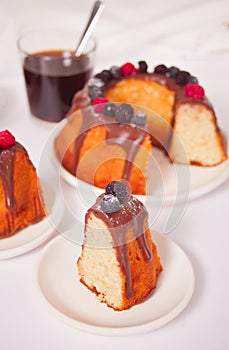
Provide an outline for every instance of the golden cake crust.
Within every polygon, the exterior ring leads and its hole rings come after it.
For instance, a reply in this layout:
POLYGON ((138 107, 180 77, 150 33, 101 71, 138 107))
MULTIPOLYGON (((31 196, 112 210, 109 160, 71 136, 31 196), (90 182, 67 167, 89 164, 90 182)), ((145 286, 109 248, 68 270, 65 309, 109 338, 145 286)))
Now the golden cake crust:
POLYGON ((66 169, 75 176, 88 183, 104 189, 108 183, 114 180, 121 179, 126 177, 134 194, 146 194, 147 170, 147 165, 152 149, 152 145, 150 135, 142 129, 125 124, 112 123, 106 119, 103 124, 99 125, 84 127, 84 118, 94 118, 89 115, 83 117, 83 112, 77 111, 67 117, 67 123, 61 131, 55 140, 55 150, 58 158, 66 169), (127 170, 127 159, 130 158, 131 150, 135 150, 130 161, 131 165, 127 170), (76 156, 76 148, 78 156, 76 156))

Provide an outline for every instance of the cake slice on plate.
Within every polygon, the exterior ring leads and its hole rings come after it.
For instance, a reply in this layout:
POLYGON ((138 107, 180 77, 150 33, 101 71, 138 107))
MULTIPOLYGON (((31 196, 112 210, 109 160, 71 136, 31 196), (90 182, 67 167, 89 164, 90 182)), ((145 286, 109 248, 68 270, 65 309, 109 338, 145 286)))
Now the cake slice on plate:
POLYGON ((33 165, 25 148, 18 142, 16 142, 14 136, 7 130, 0 132, 0 238, 5 238, 11 236, 20 230, 32 224, 38 223, 40 221, 45 217, 45 207, 39 182, 34 165, 33 165))
POLYGON ((96 294, 99 300, 115 310, 119 311, 127 309, 136 304, 143 302, 151 293, 155 289, 159 275, 162 270, 162 267, 155 243, 153 241, 150 230, 148 226, 148 214, 146 209, 142 203, 136 198, 129 194, 128 188, 124 182, 120 181, 114 181, 109 183, 104 194, 100 195, 97 199, 96 203, 87 211, 85 218, 85 235, 81 255, 78 260, 77 264, 80 280, 87 288, 96 294))

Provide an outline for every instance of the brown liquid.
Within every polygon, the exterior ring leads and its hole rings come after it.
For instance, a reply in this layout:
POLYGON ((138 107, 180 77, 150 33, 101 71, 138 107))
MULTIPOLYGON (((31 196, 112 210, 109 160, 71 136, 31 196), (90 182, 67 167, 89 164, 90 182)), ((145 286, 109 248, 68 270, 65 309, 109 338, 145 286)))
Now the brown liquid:
POLYGON ((90 60, 87 56, 83 56, 78 60, 72 53, 59 50, 55 51, 45 51, 39 52, 25 58, 23 66, 27 93, 29 101, 31 113, 35 116, 41 119, 54 122, 60 121, 66 114, 70 108, 73 96, 75 92, 83 88, 84 83, 90 78, 92 71, 90 60))

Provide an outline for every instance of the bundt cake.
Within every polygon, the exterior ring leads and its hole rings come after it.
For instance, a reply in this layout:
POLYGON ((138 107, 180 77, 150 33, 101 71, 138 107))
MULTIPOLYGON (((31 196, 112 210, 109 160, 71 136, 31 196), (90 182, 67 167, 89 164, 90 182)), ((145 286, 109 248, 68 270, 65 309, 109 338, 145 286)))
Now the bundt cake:
POLYGON ((149 296, 156 286, 159 274, 162 270, 162 267, 155 243, 153 241, 148 225, 148 214, 146 209, 142 203, 136 198, 129 194, 127 186, 124 182, 115 181, 108 184, 105 193, 98 197, 95 204, 87 211, 85 218, 84 240, 80 257, 78 259, 77 264, 80 280, 87 288, 96 294, 99 300, 115 310, 120 311, 142 302, 149 296))
POLYGON ((146 114, 142 111, 135 111, 129 104, 119 104, 109 103, 105 105, 102 104, 82 110, 78 110, 74 112, 66 118, 66 123, 55 140, 55 152, 65 169, 83 181, 101 188, 105 188, 108 183, 115 180, 123 179, 129 182, 131 188, 131 192, 135 194, 145 194, 147 181, 147 168, 152 149, 151 137, 147 131, 146 114))
POLYGON ((154 72, 149 72, 147 63, 144 61, 140 61, 137 69, 132 63, 126 63, 120 67, 116 66, 112 66, 110 70, 104 70, 91 78, 82 90, 75 94, 69 115, 75 110, 93 104, 108 102, 118 102, 134 104, 152 110, 161 116, 164 120, 160 122, 153 120, 153 113, 148 121, 153 142, 157 146, 163 147, 169 155, 173 162, 198 165, 201 166, 214 166, 224 161, 227 157, 224 141, 218 126, 214 109, 205 95, 204 89, 198 84, 198 80, 188 72, 173 66, 169 68, 162 64, 155 67, 154 72))
POLYGON ((36 173, 36 171, 30 159, 26 150, 20 143, 16 142, 14 136, 7 130, 0 132, 0 239, 11 236, 27 226, 38 222, 45 217, 45 213, 44 204, 40 187, 36 173))

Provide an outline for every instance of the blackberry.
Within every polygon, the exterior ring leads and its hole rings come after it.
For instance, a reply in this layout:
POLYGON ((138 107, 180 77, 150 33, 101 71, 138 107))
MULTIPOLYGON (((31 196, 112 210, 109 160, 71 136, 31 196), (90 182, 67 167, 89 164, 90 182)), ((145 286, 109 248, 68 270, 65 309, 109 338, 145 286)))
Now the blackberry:
POLYGON ((115 104, 110 102, 111 103, 108 103, 104 106, 103 111, 104 115, 111 117, 114 117, 115 115, 116 106, 115 104))
POLYGON ((127 203, 130 197, 130 196, 127 185, 123 182, 119 181, 112 181, 107 185, 105 193, 107 195, 112 195, 117 197, 121 205, 127 203))
POLYGON ((168 69, 165 65, 161 64, 161 65, 156 66, 154 70, 155 73, 159 73, 165 75, 167 73, 168 69))
POLYGON ((197 84, 198 84, 198 79, 195 77, 190 75, 190 77, 188 79, 188 83, 197 84))
POLYGON ((103 71, 95 75, 95 78, 97 78, 101 80, 105 83, 107 83, 110 79, 111 81, 112 76, 110 71, 108 70, 103 70, 103 71))
POLYGON ((102 199, 100 203, 101 207, 101 210, 106 213, 113 213, 119 211, 121 208, 120 202, 118 198, 112 194, 105 194, 102 199))
POLYGON ((172 78, 177 77, 175 76, 179 73, 180 69, 174 66, 171 66, 168 70, 166 74, 168 76, 172 78))
POLYGON ((138 64, 139 66, 138 71, 142 73, 147 72, 148 66, 146 62, 144 61, 139 61, 138 64))
POLYGON ((139 125, 144 125, 146 121, 146 117, 147 118, 145 113, 142 111, 137 111, 134 115, 133 119, 133 123, 136 123, 134 124, 141 126, 139 125))
POLYGON ((178 72, 178 73, 175 78, 177 84, 182 85, 186 85, 188 83, 190 75, 190 73, 186 71, 182 71, 178 72))
POLYGON ((96 86, 88 86, 88 88, 89 94, 92 100, 96 99, 95 98, 104 96, 104 94, 102 89, 96 86))
POLYGON ((130 123, 130 122, 133 117, 134 113, 133 109, 129 104, 125 103, 121 103, 120 105, 116 107, 115 113, 115 117, 118 123, 130 123))
POLYGON ((118 66, 112 66, 110 69, 110 71, 112 78, 117 79, 121 78, 122 75, 121 70, 118 66))

